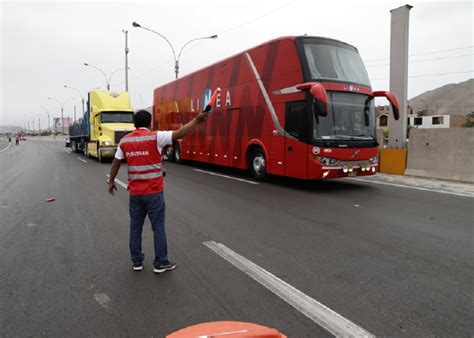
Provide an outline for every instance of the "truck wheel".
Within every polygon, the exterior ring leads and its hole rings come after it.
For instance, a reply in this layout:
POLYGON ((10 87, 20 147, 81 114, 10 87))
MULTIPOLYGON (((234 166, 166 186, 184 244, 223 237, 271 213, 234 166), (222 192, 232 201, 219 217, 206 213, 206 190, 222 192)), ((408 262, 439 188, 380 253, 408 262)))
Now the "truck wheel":
POLYGON ((258 180, 262 180, 266 178, 266 161, 265 156, 261 148, 256 148, 250 153, 249 160, 249 169, 253 177, 258 180))
POLYGON ((98 155, 98 159, 99 163, 104 163, 104 159, 101 153, 101 150, 99 146, 97 150, 98 155))
POLYGON ((86 158, 90 158, 89 152, 88 149, 88 144, 86 141, 84 144, 84 153, 86 158))
POLYGON ((171 146, 167 146, 165 152, 165 159, 170 162, 174 162, 175 160, 175 156, 174 151, 171 146))
POLYGON ((74 153, 77 153, 77 146, 76 141, 71 141, 71 148, 74 153))
POLYGON ((184 163, 183 162, 181 155, 181 151, 179 143, 176 143, 174 146, 174 154, 175 162, 180 164, 184 163))

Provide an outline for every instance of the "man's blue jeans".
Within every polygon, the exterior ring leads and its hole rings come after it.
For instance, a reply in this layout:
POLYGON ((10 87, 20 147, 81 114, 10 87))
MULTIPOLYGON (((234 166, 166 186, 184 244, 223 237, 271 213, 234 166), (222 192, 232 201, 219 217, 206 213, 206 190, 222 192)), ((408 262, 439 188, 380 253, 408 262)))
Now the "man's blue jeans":
POLYGON ((155 256, 154 265, 157 266, 168 262, 167 253, 167 245, 165 229, 165 203, 163 193, 139 195, 130 195, 129 202, 130 224, 130 232, 129 245, 132 263, 138 263, 143 261, 145 257, 142 251, 142 233, 144 221, 147 213, 151 222, 154 238, 154 242, 155 256))

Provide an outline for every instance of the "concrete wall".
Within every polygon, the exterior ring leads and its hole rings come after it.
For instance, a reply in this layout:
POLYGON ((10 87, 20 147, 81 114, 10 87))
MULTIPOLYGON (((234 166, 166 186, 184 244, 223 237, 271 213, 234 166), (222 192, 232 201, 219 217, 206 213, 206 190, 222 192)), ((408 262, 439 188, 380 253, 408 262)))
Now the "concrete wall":
POLYGON ((404 175, 410 175, 442 179, 461 181, 474 183, 474 128, 449 128, 447 129, 412 129, 410 132, 410 139, 408 147, 408 155, 407 168, 404 175))

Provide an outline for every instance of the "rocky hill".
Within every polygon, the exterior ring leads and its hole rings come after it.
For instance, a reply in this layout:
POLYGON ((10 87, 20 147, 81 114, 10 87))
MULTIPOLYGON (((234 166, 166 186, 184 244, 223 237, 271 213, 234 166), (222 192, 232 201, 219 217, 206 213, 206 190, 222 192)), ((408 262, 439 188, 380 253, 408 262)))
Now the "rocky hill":
POLYGON ((425 109, 437 109, 437 114, 444 114, 465 115, 473 111, 474 111, 474 79, 471 79, 464 82, 453 84, 449 84, 430 91, 428 91, 409 100, 409 105, 413 107, 413 111, 416 112, 425 109))

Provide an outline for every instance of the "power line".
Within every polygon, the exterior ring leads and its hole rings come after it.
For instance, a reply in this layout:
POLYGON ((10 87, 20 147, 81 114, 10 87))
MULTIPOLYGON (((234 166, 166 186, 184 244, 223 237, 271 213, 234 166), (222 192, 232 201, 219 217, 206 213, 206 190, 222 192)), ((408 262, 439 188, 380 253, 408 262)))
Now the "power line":
POLYGON ((294 2, 288 2, 283 5, 264 14, 244 22, 243 23, 233 27, 225 30, 217 34, 219 35, 224 34, 231 31, 241 27, 259 20, 278 11, 283 8, 288 6, 294 2))
MULTIPOLYGON (((470 73, 474 73, 474 70, 470 70, 468 71, 452 72, 442 73, 428 74, 424 74, 408 76, 410 78, 426 77, 435 76, 449 75, 453 74, 470 73)), ((371 81, 380 80, 387 80, 390 78, 378 78, 374 79, 371 79, 371 81)))
MULTIPOLYGON (((473 45, 469 46, 468 46, 456 48, 442 50, 438 50, 429 52, 415 54, 411 54, 408 56, 412 57, 415 56, 419 56, 433 54, 441 53, 451 51, 462 50, 472 48, 474 47, 473 45)), ((381 61, 390 60, 390 58, 380 58, 382 59, 363 60, 364 62, 368 62, 381 61)))
MULTIPOLYGON (((237 29, 241 27, 249 24, 259 20, 276 12, 290 5, 294 2, 292 1, 286 3, 281 6, 274 9, 268 12, 254 18, 244 22, 238 25, 225 30, 218 33, 218 35, 221 35, 237 29)), ((169 60, 165 62, 158 65, 154 67, 149 70, 139 74, 130 79, 133 80, 137 79, 154 71, 172 62, 174 62, 174 60, 169 60)), ((187 51, 191 50, 196 47, 200 43, 198 43, 193 46, 187 49, 187 51)), ((183 52, 186 53, 186 51, 183 52)))
MULTIPOLYGON (((444 57, 430 59, 426 59, 411 61, 408 62, 410 63, 418 63, 423 62, 440 60, 457 58, 462 57, 470 56, 474 55, 474 53, 470 53, 472 54, 466 54, 454 56, 444 57)), ((367 68, 374 67, 390 66, 390 63, 385 63, 387 64, 375 65, 368 65, 367 68)))

